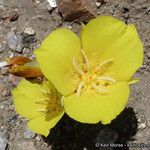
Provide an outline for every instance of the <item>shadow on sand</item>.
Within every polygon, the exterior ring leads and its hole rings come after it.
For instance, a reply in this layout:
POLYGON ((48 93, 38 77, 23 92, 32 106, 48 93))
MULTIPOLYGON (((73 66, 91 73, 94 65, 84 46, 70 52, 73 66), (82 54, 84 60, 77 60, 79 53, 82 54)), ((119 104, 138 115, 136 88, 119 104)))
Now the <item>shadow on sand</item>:
POLYGON ((127 146, 128 141, 134 140, 132 137, 136 134, 137 130, 137 119, 134 112, 133 108, 129 107, 124 109, 121 114, 108 125, 102 125, 101 123, 93 124, 86 124, 80 123, 70 118, 65 114, 61 120, 58 123, 51 131, 51 132, 47 138, 43 137, 44 141, 51 145, 52 145, 52 150, 81 150, 85 147, 89 150, 127 150, 129 149, 128 144, 127 146))

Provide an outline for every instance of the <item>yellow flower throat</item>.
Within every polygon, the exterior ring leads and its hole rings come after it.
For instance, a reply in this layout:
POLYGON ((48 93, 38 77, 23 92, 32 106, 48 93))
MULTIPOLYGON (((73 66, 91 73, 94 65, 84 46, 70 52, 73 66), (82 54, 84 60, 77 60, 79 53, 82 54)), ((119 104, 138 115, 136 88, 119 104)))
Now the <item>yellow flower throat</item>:
POLYGON ((113 64, 114 60, 111 58, 110 58, 106 60, 102 63, 95 67, 94 69, 90 68, 90 63, 86 55, 83 50, 81 50, 83 57, 83 61, 84 59, 82 66, 82 70, 80 67, 77 62, 75 58, 73 58, 73 65, 77 73, 78 73, 80 82, 79 83, 76 89, 76 93, 79 98, 80 95, 82 90, 92 89, 93 90, 100 94, 108 94, 109 91, 108 90, 106 87, 112 84, 115 84, 116 82, 116 80, 107 75, 106 74, 106 73, 108 70, 113 64))
POLYGON ((63 111, 63 107, 61 105, 61 100, 56 90, 57 89, 48 91, 44 89, 43 90, 41 85, 41 87, 41 91, 45 96, 45 98, 43 98, 33 101, 37 104, 42 105, 45 107, 41 109, 36 110, 39 112, 41 112, 45 114, 50 114, 52 118, 57 116, 57 115, 63 111))

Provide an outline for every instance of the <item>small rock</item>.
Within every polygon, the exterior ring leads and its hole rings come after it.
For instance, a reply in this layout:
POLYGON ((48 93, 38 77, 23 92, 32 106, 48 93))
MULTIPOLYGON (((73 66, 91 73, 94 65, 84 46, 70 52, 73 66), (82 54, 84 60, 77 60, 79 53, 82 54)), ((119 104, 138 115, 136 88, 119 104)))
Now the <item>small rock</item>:
POLYGON ((6 96, 7 95, 7 91, 6 87, 2 84, 0 84, 0 95, 2 96, 6 96))
POLYGON ((10 31, 7 36, 7 40, 8 46, 10 49, 15 50, 18 42, 18 39, 14 31, 10 31))
POLYGON ((14 10, 14 11, 11 12, 9 16, 9 20, 12 22, 16 21, 17 20, 19 16, 18 12, 14 10))
POLYGON ((147 122, 147 126, 150 127, 150 122, 147 122))
POLYGON ((146 127, 146 122, 142 123, 139 123, 138 128, 139 129, 145 129, 146 127))
POLYGON ((20 77, 15 76, 11 74, 9 74, 8 78, 11 83, 12 81, 12 83, 14 87, 18 85, 18 84, 21 79, 20 77))
POLYGON ((56 8, 57 6, 56 0, 47 0, 50 5, 52 8, 56 8))
POLYGON ((4 51, 5 49, 5 48, 0 42, 0 53, 4 51))
POLYGON ((24 31, 24 33, 31 35, 35 35, 35 31, 30 27, 26 27, 24 31))
POLYGON ((150 52, 149 52, 145 55, 147 55, 148 59, 150 59, 150 52))
POLYGON ((142 119, 140 118, 139 117, 137 121, 140 123, 142 122, 142 119))
POLYGON ((46 4, 46 6, 45 6, 50 13, 53 9, 54 8, 49 5, 51 4, 46 4))
POLYGON ((6 12, 2 12, 1 14, 0 12, 0 19, 3 19, 4 20, 8 18, 9 16, 10 15, 6 12))
POLYGON ((2 61, 1 63, 0 61, 0 68, 6 66, 7 64, 7 62, 6 61, 2 61))
POLYGON ((40 0, 34 0, 36 4, 40 4, 40 0))
POLYGON ((33 139, 36 135, 37 134, 33 132, 27 128, 26 128, 24 132, 24 138, 29 139, 33 139))
POLYGON ((6 137, 0 133, 0 150, 5 150, 7 146, 8 142, 6 137))
POLYGON ((67 26, 67 28, 71 30, 72 28, 72 26, 67 26))
POLYGON ((12 142, 14 143, 10 145, 9 149, 12 150, 37 150, 37 148, 35 147, 33 142, 27 141, 15 140, 17 141, 12 142))
POLYGON ((19 34, 19 36, 16 35, 14 31, 10 31, 7 36, 7 40, 8 46, 9 48, 16 51, 20 53, 21 52, 22 52, 23 47, 22 38, 19 34))
POLYGON ((96 17, 97 13, 96 12, 96 6, 94 2, 95 1, 87 0, 59 0, 58 3, 58 8, 62 15, 64 19, 68 21, 72 21, 76 20, 78 21, 87 22, 92 19, 96 17))
POLYGON ((29 47, 29 44, 35 43, 36 41, 35 36, 34 35, 30 35, 26 33, 23 33, 22 36, 23 42, 25 45, 26 48, 28 44, 29 47))
POLYGON ((37 135, 35 139, 39 142, 39 141, 42 139, 38 136, 37 135))
POLYGON ((52 12, 50 11, 54 10, 54 8, 50 6, 50 4, 46 1, 44 1, 38 5, 39 9, 43 11, 48 10, 48 12, 52 12))
POLYGON ((101 4, 100 2, 96 2, 97 9, 98 8, 102 5, 101 4))
POLYGON ((18 43, 17 44, 15 52, 16 51, 20 53, 23 51, 23 46, 24 48, 22 41, 22 36, 18 35, 18 43))

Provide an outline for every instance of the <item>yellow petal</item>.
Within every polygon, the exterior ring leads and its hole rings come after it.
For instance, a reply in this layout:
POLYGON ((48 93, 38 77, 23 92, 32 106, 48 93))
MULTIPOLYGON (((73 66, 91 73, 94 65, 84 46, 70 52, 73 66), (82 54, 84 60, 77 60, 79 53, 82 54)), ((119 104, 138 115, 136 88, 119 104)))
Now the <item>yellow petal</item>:
POLYGON ((62 117, 64 113, 63 111, 62 113, 57 116, 58 117, 52 118, 51 118, 48 116, 43 115, 33 119, 28 122, 28 127, 33 131, 36 133, 46 136, 48 136, 49 133, 51 128, 53 128, 62 117))
POLYGON ((42 71, 46 78, 50 80, 61 94, 63 95, 67 95, 71 93, 75 90, 76 84, 74 80, 74 76, 71 74, 74 72, 73 63, 73 57, 74 57, 80 60, 80 41, 77 35, 74 34, 74 33, 67 29, 58 29, 51 33, 42 43, 41 47, 37 50, 35 52, 36 57, 42 71))
POLYGON ((85 53, 90 56, 93 53, 97 53, 95 54, 99 55, 104 51, 105 51, 108 46, 114 43, 114 41, 118 39, 122 34, 126 28, 126 26, 123 22, 116 19, 110 16, 100 16, 95 19, 93 19, 85 26, 83 31, 82 32, 81 43, 82 41, 82 49, 84 49, 85 53))
POLYGON ((114 64, 110 68, 108 74, 109 74, 114 78, 119 81, 128 81, 142 64, 143 62, 143 46, 139 38, 134 25, 128 25, 123 35, 110 46, 109 47, 101 56, 104 59, 113 58, 114 60, 114 64))
POLYGON ((129 86, 127 82, 119 82, 115 84, 108 86, 108 95, 101 95, 97 93, 93 93, 93 91, 84 91, 82 92, 80 97, 77 97, 76 94, 74 94, 70 96, 64 98, 64 107, 67 114, 72 118, 80 122, 85 123, 96 123, 100 121, 104 124, 108 124, 109 123, 125 108, 129 95, 129 86))
MULTIPOLYGON (((39 105, 34 102, 39 100, 43 98, 44 101, 44 98, 48 98, 41 92, 41 85, 37 84, 30 83, 30 82, 24 79, 19 84, 12 92, 14 99, 14 105, 16 110, 20 115, 29 119, 36 117, 43 114, 43 113, 36 111, 40 109, 45 109, 45 106, 43 105, 39 105)), ((48 82, 44 84, 49 84, 48 82)))
POLYGON ((120 21, 112 17, 108 16, 101 16, 94 19, 87 24, 82 33, 82 47, 86 53, 88 56, 93 55, 91 54, 98 55, 101 62, 111 58, 114 59, 114 64, 110 69, 108 73, 108 74, 112 75, 112 77, 119 81, 126 81, 130 79, 131 77, 135 72, 142 64, 143 60, 143 47, 135 28, 134 25, 127 25, 120 21))

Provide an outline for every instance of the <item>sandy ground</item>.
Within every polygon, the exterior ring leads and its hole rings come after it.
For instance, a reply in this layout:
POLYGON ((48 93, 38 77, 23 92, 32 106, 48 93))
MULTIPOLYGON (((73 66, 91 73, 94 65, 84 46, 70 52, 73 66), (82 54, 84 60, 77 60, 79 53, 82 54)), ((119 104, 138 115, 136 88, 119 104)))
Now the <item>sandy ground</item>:
MULTIPOLYGON (((80 25, 74 22, 65 22, 62 18, 58 12, 57 8, 49 12, 47 6, 48 4, 46 0, 34 0, 36 1, 28 0, 0 0, 0 61, 2 61, 5 57, 9 57, 11 55, 20 55, 33 57, 32 53, 34 49, 38 47, 40 43, 50 32, 56 28, 61 27, 67 27, 73 30, 74 32, 79 33, 80 29, 80 25), (24 50, 18 48, 18 51, 10 49, 10 43, 9 38, 12 32, 19 37, 23 37, 23 42, 26 48, 22 49, 24 50), (26 27, 30 27, 35 31, 35 36, 29 36, 24 33, 26 27), (14 11, 16 11, 19 17, 15 22, 11 22, 9 18, 14 11)), ((116 0, 112 1, 108 0, 106 3, 101 5, 97 10, 98 14, 103 15, 111 15, 116 17, 126 22, 135 24, 139 33, 141 38, 144 45, 144 63, 140 70, 134 75, 141 79, 136 85, 132 85, 131 90, 132 90, 128 105, 133 107, 138 119, 138 131, 134 138, 136 143, 141 143, 150 144, 150 77, 150 21, 150 0, 116 0)), ((27 133, 30 131, 26 131, 26 120, 22 118, 15 113, 13 104, 12 103, 11 91, 17 84, 20 79, 13 76, 7 73, 5 69, 3 68, 0 73, 0 133, 8 142, 7 149, 12 150, 48 150, 52 148, 44 142, 40 135, 36 135, 33 133, 27 133)), ((135 150, 137 149, 150 150, 150 147, 148 148, 129 148, 135 150)))

